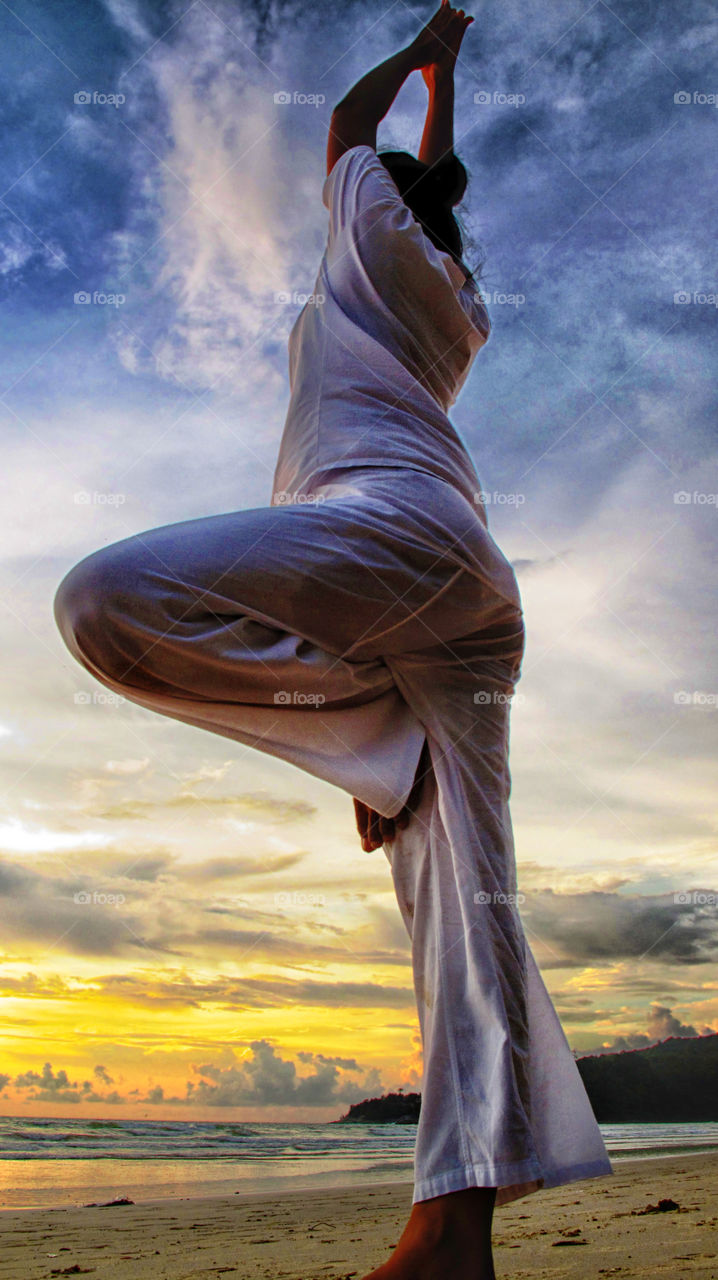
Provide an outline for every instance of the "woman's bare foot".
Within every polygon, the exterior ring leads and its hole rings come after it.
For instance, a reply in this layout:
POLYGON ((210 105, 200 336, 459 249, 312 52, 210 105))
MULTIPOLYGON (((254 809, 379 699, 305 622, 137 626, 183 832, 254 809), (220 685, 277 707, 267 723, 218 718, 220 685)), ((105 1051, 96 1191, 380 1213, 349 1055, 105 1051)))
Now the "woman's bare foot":
POLYGON ((389 1260, 362 1280, 495 1280, 491 1247, 491 1228, 496 1189, 471 1187, 467 1189, 415 1203, 405 1230, 389 1260))

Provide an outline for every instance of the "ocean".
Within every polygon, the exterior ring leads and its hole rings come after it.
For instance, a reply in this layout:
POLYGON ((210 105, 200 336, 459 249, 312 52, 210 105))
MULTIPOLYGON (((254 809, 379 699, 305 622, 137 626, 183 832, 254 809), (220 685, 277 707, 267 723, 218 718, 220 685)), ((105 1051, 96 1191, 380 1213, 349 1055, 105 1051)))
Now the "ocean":
MULTIPOLYGON (((71 1207, 123 1197, 137 1201, 302 1189, 364 1185, 411 1180, 415 1124, 297 1124, 95 1119, 69 1119, 0 1117, 0 1208, 71 1207)), ((613 1163, 629 1158, 683 1154, 718 1149, 718 1122, 697 1124, 619 1124, 599 1126, 613 1163)))

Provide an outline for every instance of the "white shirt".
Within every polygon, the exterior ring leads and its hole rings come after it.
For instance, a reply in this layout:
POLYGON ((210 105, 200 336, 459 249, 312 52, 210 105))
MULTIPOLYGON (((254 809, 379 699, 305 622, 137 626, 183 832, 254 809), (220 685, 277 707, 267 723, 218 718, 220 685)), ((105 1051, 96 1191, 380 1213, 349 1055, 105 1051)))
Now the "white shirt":
POLYGON ((274 477, 272 504, 311 487, 312 478, 331 468, 368 465, 404 466, 429 472, 453 484, 472 497, 481 486, 467 449, 447 415, 491 329, 488 315, 478 292, 449 254, 436 250, 399 194, 397 186, 372 147, 362 144, 343 152, 323 185, 323 201, 329 212, 328 238, 314 288, 314 295, 298 316, 289 335, 290 399, 274 477))

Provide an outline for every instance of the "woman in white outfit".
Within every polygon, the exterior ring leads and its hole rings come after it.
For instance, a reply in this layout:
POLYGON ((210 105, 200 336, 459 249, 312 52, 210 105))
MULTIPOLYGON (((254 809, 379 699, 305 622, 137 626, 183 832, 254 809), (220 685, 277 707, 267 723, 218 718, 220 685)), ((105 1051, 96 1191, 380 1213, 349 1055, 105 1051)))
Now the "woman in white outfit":
POLYGON ((492 1209, 537 1189, 613 1172, 579 1073, 525 937, 517 909, 508 758, 510 701, 525 646, 521 601, 514 572, 488 531, 477 470, 447 415, 490 329, 488 314, 461 257, 461 235, 451 209, 463 195, 466 171, 453 154, 453 69, 469 18, 445 1, 415 41, 362 78, 332 113, 323 199, 329 214, 328 236, 313 295, 293 325, 289 341, 291 396, 269 505, 155 528, 93 553, 70 570, 55 595, 56 621, 72 654, 105 685, 145 707, 273 754, 341 787, 353 798, 364 849, 384 847, 410 939, 424 1063, 412 1214, 392 1257, 371 1274, 372 1280, 490 1280, 492 1209), (430 90, 429 108, 418 160, 397 151, 376 155, 376 129, 408 75, 419 68, 430 90))

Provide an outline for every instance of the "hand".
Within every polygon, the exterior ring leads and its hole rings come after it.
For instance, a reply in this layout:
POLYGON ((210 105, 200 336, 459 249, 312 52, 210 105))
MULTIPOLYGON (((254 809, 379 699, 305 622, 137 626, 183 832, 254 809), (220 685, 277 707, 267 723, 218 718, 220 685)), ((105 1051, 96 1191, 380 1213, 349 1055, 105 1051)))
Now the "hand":
POLYGON ((396 833, 395 829, 397 824, 401 827, 406 827, 408 820, 405 806, 395 818, 384 817, 354 797, 353 799, 357 829, 360 835, 362 848, 366 852, 370 852, 380 847, 386 842, 394 839, 396 833))
POLYGON ((396 816, 391 818, 381 815, 357 799, 353 797, 357 829, 360 835, 362 847, 365 852, 373 851, 395 838, 396 828, 405 829, 419 800, 422 790, 424 777, 431 767, 431 761, 427 740, 425 739, 412 788, 404 806, 396 816))
POLYGON ((427 83, 431 82, 437 70, 444 72, 453 70, 461 43, 467 27, 475 19, 471 16, 466 16, 463 9, 455 10, 447 0, 442 0, 439 8, 409 47, 416 67, 421 69, 427 83))

